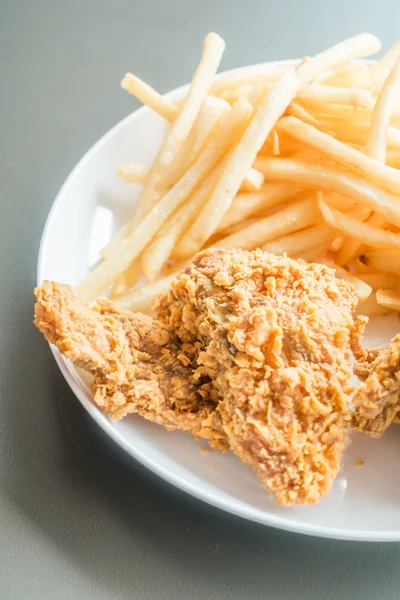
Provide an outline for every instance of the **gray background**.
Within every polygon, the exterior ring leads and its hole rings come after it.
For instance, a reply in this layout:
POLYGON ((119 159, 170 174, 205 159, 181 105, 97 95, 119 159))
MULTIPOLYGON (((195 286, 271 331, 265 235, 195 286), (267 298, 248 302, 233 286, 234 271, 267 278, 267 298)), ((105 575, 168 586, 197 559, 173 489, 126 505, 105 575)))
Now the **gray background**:
POLYGON ((135 102, 119 89, 119 79, 127 69, 139 74, 163 92, 188 81, 200 51, 203 36, 212 29, 220 33, 228 44, 222 68, 312 53, 354 33, 369 30, 379 35, 387 47, 399 36, 400 0, 343 0, 327 1, 269 0, 0 0, 0 291, 0 598, 5 600, 108 599, 275 599, 398 598, 400 594, 399 546, 328 541, 288 534, 249 523, 207 506, 178 491, 146 471, 109 441, 82 409, 63 380, 44 341, 31 325, 37 251, 47 213, 63 180, 83 153, 110 127, 136 107, 135 102))

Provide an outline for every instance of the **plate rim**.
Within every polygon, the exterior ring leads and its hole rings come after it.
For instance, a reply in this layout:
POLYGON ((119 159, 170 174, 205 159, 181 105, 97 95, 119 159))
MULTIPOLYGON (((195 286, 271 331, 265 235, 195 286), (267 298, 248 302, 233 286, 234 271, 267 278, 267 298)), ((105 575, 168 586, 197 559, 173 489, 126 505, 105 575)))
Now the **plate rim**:
MULTIPOLYGON (((294 522, 287 518, 274 515, 266 510, 256 509, 247 504, 247 509, 237 507, 222 497, 215 496, 164 467, 130 444, 108 418, 96 407, 91 398, 79 384, 72 370, 74 369, 69 361, 63 357, 55 347, 49 344, 55 360, 71 390, 88 413, 107 435, 134 459, 170 484, 208 504, 242 518, 281 530, 316 537, 349 541, 380 542, 400 542, 400 530, 379 532, 374 530, 354 530, 347 528, 337 528, 331 529, 325 526, 300 523, 294 522)), ((139 119, 143 113, 151 112, 150 108, 142 106, 123 118, 100 137, 85 153, 78 161, 67 176, 56 195, 48 214, 40 241, 37 265, 37 286, 43 281, 44 258, 46 251, 46 247, 53 220, 64 193, 77 174, 100 148, 129 123, 139 119)), ((218 74, 216 80, 231 74, 271 67, 291 66, 298 63, 300 59, 287 59, 252 64, 224 71, 218 74)), ((190 84, 184 84, 163 95, 168 99, 183 94, 190 84)), ((374 62, 368 59, 368 63, 374 62)))

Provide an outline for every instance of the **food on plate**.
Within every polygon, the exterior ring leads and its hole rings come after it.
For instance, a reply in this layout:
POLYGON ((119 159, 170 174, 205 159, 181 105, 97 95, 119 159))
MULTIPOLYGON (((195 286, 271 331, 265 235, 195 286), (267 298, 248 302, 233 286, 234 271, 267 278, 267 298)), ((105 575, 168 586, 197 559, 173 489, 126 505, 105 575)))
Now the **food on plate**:
POLYGON ((379 39, 369 34, 358 35, 291 66, 233 73, 214 80, 226 44, 214 32, 205 37, 202 55, 186 93, 175 103, 129 72, 120 85, 168 122, 168 131, 151 166, 136 164, 128 156, 116 168, 116 175, 129 186, 143 186, 130 218, 101 251, 100 261, 76 289, 62 283, 46 282, 36 290, 36 325, 63 355, 93 375, 93 398, 102 411, 117 419, 134 412, 169 429, 179 429, 208 440, 214 449, 230 449, 254 469, 263 485, 284 505, 316 503, 329 490, 340 466, 349 423, 362 432, 377 438, 391 422, 399 419, 400 340, 398 335, 385 350, 364 350, 359 340, 368 317, 400 311, 400 42, 372 66, 359 61, 381 50, 379 39), (350 397, 347 381, 351 373, 351 351, 357 359, 355 370, 362 382, 350 397), (142 315, 152 309, 155 317, 142 315))
POLYGON ((363 380, 353 394, 352 399, 354 410, 352 418, 353 426, 359 431, 375 438, 380 437, 391 423, 397 420, 400 412, 400 334, 391 341, 388 348, 372 350, 357 364, 355 371, 359 378, 363 380))
POLYGON ((328 491, 338 471, 347 436, 348 407, 346 387, 350 372, 350 347, 358 346, 365 319, 351 317, 358 300, 351 286, 327 267, 275 256, 258 250, 253 252, 213 249, 202 252, 155 302, 155 319, 125 311, 109 300, 99 299, 91 306, 81 300, 69 286, 48 282, 36 290, 37 301, 35 323, 49 341, 77 365, 93 374, 94 401, 115 419, 134 411, 170 429, 178 428, 209 439, 215 448, 227 445, 244 461, 253 467, 262 483, 282 504, 315 503, 328 491))

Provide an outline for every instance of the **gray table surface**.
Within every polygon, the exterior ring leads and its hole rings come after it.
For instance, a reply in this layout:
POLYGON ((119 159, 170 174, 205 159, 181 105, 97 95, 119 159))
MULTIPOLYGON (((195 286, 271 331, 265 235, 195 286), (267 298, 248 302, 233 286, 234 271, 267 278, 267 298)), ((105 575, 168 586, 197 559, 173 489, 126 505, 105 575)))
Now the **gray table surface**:
POLYGON ((110 127, 136 107, 135 102, 118 88, 119 79, 126 70, 133 70, 164 92, 189 80, 205 34, 214 29, 228 42, 223 68, 315 52, 344 37, 366 30, 376 33, 389 46, 399 35, 399 0, 338 0, 334 2, 298 0, 107 0, 2 0, 0 4, 0 186, 1 192, 0 247, 0 598, 5 600, 180 599, 275 599, 398 598, 400 594, 399 545, 336 542, 293 535, 253 524, 211 508, 175 489, 145 470, 113 444, 90 419, 63 380, 46 345, 31 324, 38 245, 47 213, 62 182, 82 154, 110 127))

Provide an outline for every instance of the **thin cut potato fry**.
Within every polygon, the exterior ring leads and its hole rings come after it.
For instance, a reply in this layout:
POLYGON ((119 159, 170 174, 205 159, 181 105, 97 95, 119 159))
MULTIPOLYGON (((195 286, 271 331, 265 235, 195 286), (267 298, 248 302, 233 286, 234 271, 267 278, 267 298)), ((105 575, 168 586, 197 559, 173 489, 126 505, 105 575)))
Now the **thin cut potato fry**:
POLYGON ((118 305, 125 309, 128 309, 134 312, 150 312, 155 296, 163 292, 169 288, 171 283, 176 277, 176 273, 173 274, 157 281, 157 282, 142 286, 131 291, 118 298, 118 305))
POLYGON ((351 274, 331 260, 326 258, 321 258, 318 262, 335 270, 336 275, 339 279, 343 279, 347 281, 353 285, 356 294, 360 302, 364 302, 372 293, 372 288, 366 283, 357 277, 351 274))
MULTIPOLYGON (((331 120, 325 123, 321 122, 321 126, 325 131, 330 133, 344 142, 351 144, 364 145, 367 143, 370 126, 368 122, 356 121, 352 123, 347 123, 337 120, 338 121, 331 120)), ((387 130, 387 146, 389 149, 399 151, 400 149, 400 130, 390 125, 387 130)))
POLYGON ((312 248, 328 244, 332 241, 334 234, 332 230, 329 226, 323 224, 321 225, 316 225, 277 239, 262 246, 262 250, 277 255, 281 255, 286 253, 290 256, 294 256, 301 252, 308 250, 312 248))
POLYGON ((391 167, 395 169, 400 169, 400 152, 398 151, 388 151, 387 153, 386 164, 391 167))
POLYGON ((306 99, 332 103, 359 106, 369 108, 373 105, 373 98, 371 92, 367 90, 359 88, 349 88, 333 87, 325 85, 309 84, 301 87, 297 95, 298 98, 306 98, 306 99))
POLYGON ((222 123, 218 132, 210 143, 199 156, 197 160, 181 179, 144 218, 129 234, 122 242, 113 248, 107 258, 91 272, 84 282, 80 284, 79 289, 82 297, 88 299, 95 297, 108 288, 114 279, 127 268, 130 263, 138 256, 151 241, 163 224, 176 209, 185 202, 190 195, 211 169, 224 155, 234 140, 239 137, 248 121, 253 108, 245 99, 239 99, 222 123))
POLYGON ((400 294, 398 291, 391 289, 378 289, 376 293, 376 297, 378 304, 379 304, 398 312, 400 311, 400 294))
POLYGON ((210 93, 214 95, 218 95, 226 90, 239 88, 243 86, 251 86, 262 83, 263 84, 274 83, 280 79, 284 73, 288 71, 290 67, 277 67, 273 66, 271 69, 261 73, 247 74, 248 73, 227 75, 218 78, 211 88, 210 93))
POLYGON ((288 108, 286 112, 290 115, 297 118, 304 122, 317 128, 320 126, 319 121, 313 116, 301 105, 293 101, 288 108))
POLYGON ((262 210, 283 204, 285 201, 296 198, 302 193, 302 188, 294 184, 276 183, 269 183, 264 186, 260 192, 244 194, 240 193, 235 197, 229 210, 225 214, 217 230, 223 230, 240 221, 245 220, 251 216, 258 213, 262 210))
POLYGON ((357 258, 353 261, 353 264, 356 270, 357 274, 357 276, 361 277, 361 275, 368 274, 372 273, 373 272, 370 267, 369 267, 361 261, 359 257, 355 257, 357 258))
POLYGON ((264 183, 265 179, 264 175, 255 169, 254 168, 250 168, 240 187, 240 192, 258 192, 261 188, 264 183))
POLYGON ((372 81, 370 72, 367 64, 359 61, 354 61, 335 71, 321 76, 318 80, 318 84, 345 88, 352 87, 370 89, 372 81))
POLYGON ((400 235, 392 232, 371 227, 365 223, 358 220, 329 206, 320 199, 318 202, 324 220, 332 227, 340 231, 347 236, 374 247, 393 248, 400 249, 400 235))
POLYGON ((266 179, 296 183, 309 187, 329 191, 334 191, 351 198, 371 209, 384 215, 388 221, 399 226, 400 222, 400 205, 397 198, 354 174, 339 169, 317 164, 310 164, 294 160, 282 158, 258 157, 254 162, 253 166, 264 174, 266 179))
POLYGON ((400 279, 398 276, 388 273, 370 272, 368 273, 364 273, 357 276, 366 283, 375 291, 378 289, 393 289, 400 285, 400 279))
POLYGON ((194 161, 208 140, 215 132, 219 123, 227 114, 230 108, 228 103, 216 97, 208 96, 204 101, 196 120, 190 132, 178 151, 176 157, 167 174, 162 180, 162 185, 166 187, 174 185, 184 174, 194 161))
POLYGON ((294 117, 286 117, 280 121, 279 126, 284 132, 305 144, 318 151, 323 155, 354 171, 361 173, 371 181, 373 181, 392 192, 400 194, 400 172, 384 164, 374 157, 370 157, 359 151, 341 142, 294 117))
POLYGON ((218 227, 230 206, 258 152, 277 121, 283 113, 297 92, 299 85, 299 81, 294 71, 289 71, 275 85, 272 89, 266 92, 265 97, 236 147, 232 150, 225 169, 210 198, 198 218, 179 244, 179 257, 189 256, 197 252, 218 227))
POLYGON ((211 86, 212 80, 218 68, 225 46, 224 41, 217 34, 211 33, 205 37, 202 55, 198 66, 195 72, 187 95, 165 139, 153 164, 138 204, 137 211, 129 229, 133 231, 134 227, 157 203, 163 195, 163 190, 159 189, 159 181, 166 176, 167 170, 173 163, 179 151, 181 145, 188 135, 197 117, 206 96, 211 86))
POLYGON ((117 167, 117 176, 127 182, 139 184, 144 184, 148 177, 149 173, 149 167, 128 162, 123 162, 125 163, 120 163, 117 167))
POLYGON ((373 34, 364 33, 345 40, 318 54, 301 64, 298 68, 298 77, 303 84, 308 83, 315 79, 327 70, 334 69, 352 60, 359 59, 377 53, 381 48, 381 43, 373 34))
POLYGON ((400 276, 400 253, 398 250, 394 250, 375 248, 365 248, 363 252, 359 257, 359 260, 368 267, 374 270, 381 271, 388 273, 392 273, 400 276))
POLYGON ((134 261, 126 270, 117 277, 113 283, 112 288, 109 297, 113 299, 125 293, 136 285, 140 277, 141 273, 140 266, 137 261, 134 261))
POLYGON ((223 161, 217 165, 199 187, 194 192, 187 202, 180 207, 174 214, 169 217, 160 229, 155 237, 145 249, 142 254, 141 259, 142 270, 149 281, 154 281, 161 271, 185 229, 193 223, 215 186, 224 166, 223 161))
POLYGON ((157 92, 149 85, 136 76, 131 73, 126 73, 121 82, 121 87, 135 97, 141 102, 146 105, 166 119, 172 122, 176 117, 178 113, 178 108, 172 103, 157 92))
POLYGON ((386 80, 374 108, 372 115, 370 128, 366 146, 367 154, 378 161, 386 163, 386 141, 390 120, 392 114, 396 99, 399 93, 400 81, 400 48, 399 46, 397 59, 386 80))
POLYGON ((332 206, 338 210, 345 212, 350 211, 350 210, 354 211, 355 207, 355 203, 354 200, 334 192, 325 194, 325 201, 331 206, 332 206))
MULTIPOLYGON (((228 150, 232 144, 241 134, 252 112, 252 106, 244 99, 239 99, 231 109, 221 123, 216 133, 211 139, 207 147, 205 147, 196 160, 185 174, 164 197, 169 198, 172 190, 178 191, 183 188, 185 188, 186 197, 191 194, 193 190, 228 150)), ((106 258, 116 251, 122 242, 138 223, 137 212, 131 221, 125 224, 123 228, 112 239, 102 251, 102 255, 106 258)), ((183 201, 187 198, 182 198, 182 203, 183 201)))
POLYGON ((221 240, 216 246, 226 249, 234 249, 239 248, 248 250, 252 250, 269 241, 308 227, 314 224, 321 216, 314 200, 309 199, 294 204, 283 210, 273 215, 260 220, 254 223, 242 230, 221 240))
POLYGON ((375 89, 381 89, 388 76, 394 65, 400 53, 400 39, 388 50, 382 58, 381 58, 374 64, 369 65, 369 72, 371 77, 372 83, 375 89))
POLYGON ((297 259, 301 259, 307 262, 312 263, 321 263, 328 248, 328 244, 322 244, 322 245, 297 253, 296 256, 297 259))
POLYGON ((364 301, 359 304, 356 308, 356 315, 362 315, 370 317, 382 316, 391 312, 390 309, 380 304, 378 304, 375 293, 374 293, 364 301))

